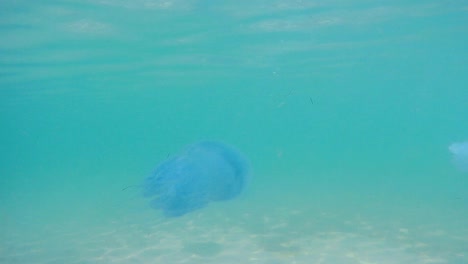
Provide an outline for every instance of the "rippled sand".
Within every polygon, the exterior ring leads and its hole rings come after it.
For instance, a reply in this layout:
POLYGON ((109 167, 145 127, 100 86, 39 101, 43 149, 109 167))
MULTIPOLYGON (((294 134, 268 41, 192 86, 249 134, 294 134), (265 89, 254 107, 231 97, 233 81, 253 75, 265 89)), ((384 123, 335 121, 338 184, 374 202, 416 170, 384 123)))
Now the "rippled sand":
MULTIPOLYGON (((34 228, 3 231, 0 247, 0 263, 233 263, 237 264, 242 263, 377 263, 381 264, 394 263, 402 264, 433 263, 468 263, 468 228, 462 224, 462 219, 457 214, 459 226, 450 225, 442 221, 428 217, 424 220, 418 215, 412 220, 408 218, 411 214, 399 215, 392 218, 365 216, 352 210, 348 212, 307 206, 289 207, 247 206, 240 204, 216 205, 180 218, 164 220, 152 210, 146 210, 112 219, 103 219, 94 224, 82 222, 78 219, 59 225, 40 225, 34 228), (233 210, 227 214, 228 208, 233 210)), ((452 218, 446 214, 446 219, 452 218)))

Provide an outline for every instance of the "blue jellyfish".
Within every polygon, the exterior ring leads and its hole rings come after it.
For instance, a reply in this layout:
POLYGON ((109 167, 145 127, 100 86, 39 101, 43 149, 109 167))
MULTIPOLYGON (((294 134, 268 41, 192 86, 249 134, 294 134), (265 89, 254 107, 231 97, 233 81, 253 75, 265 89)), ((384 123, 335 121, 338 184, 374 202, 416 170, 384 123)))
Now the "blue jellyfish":
POLYGON ((466 142, 460 142, 451 144, 449 147, 450 152, 453 154, 453 160, 455 164, 460 170, 464 172, 468 172, 468 141, 464 141, 466 142))
POLYGON ((144 180, 143 187, 143 195, 149 199, 151 207, 160 210, 168 217, 178 217, 193 211, 204 207, 209 203, 215 201, 223 201, 233 199, 241 193, 247 184, 249 175, 249 168, 247 160, 242 154, 232 147, 220 142, 212 141, 202 141, 189 146, 179 154, 162 162, 151 175, 144 180))

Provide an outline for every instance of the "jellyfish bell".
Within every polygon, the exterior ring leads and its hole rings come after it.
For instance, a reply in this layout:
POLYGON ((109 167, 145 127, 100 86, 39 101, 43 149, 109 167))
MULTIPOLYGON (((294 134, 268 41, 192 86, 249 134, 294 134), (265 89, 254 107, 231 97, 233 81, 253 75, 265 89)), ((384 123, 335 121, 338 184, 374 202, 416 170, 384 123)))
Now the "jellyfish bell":
POLYGON ((223 143, 215 141, 201 141, 187 147, 177 155, 162 162, 151 175, 144 180, 143 185, 143 196, 148 198, 152 207, 163 212, 165 216, 172 217, 178 217, 193 211, 204 207, 211 202, 229 200, 238 196, 245 188, 248 181, 249 173, 249 167, 246 158, 238 151, 232 147, 223 143))
POLYGON ((468 172, 468 141, 464 141, 466 142, 458 142, 454 143, 449 146, 449 151, 452 153, 453 157, 453 161, 456 167, 460 170, 464 172, 468 172))

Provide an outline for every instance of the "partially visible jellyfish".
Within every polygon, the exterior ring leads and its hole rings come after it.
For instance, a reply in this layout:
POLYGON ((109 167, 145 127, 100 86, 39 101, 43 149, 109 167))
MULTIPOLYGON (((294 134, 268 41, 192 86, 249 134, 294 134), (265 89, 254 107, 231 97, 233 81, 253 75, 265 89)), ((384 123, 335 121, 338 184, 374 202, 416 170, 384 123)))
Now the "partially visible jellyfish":
POLYGON ((458 169, 459 169, 464 172, 468 172, 468 141, 464 141, 466 142, 459 142, 451 144, 449 147, 450 152, 453 154, 453 160, 458 169))
POLYGON ((189 146, 179 154, 164 161, 157 167, 153 174, 146 178, 143 184, 143 195, 150 199, 150 205, 154 208, 160 210, 168 217, 178 217, 193 211, 205 207, 209 202, 228 200, 233 199, 241 193, 247 184, 249 173, 249 167, 246 158, 234 148, 222 143, 214 141, 202 141, 189 146))

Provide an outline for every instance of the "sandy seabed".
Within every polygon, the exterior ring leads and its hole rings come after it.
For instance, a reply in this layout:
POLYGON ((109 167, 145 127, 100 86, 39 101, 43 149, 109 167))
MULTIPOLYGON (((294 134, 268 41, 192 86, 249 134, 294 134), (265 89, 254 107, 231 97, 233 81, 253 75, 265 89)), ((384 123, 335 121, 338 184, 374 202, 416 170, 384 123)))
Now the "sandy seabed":
POLYGON ((407 208, 406 213, 387 215, 360 213, 356 210, 332 210, 325 206, 317 207, 298 206, 294 208, 284 206, 260 205, 247 207, 241 203, 227 205, 213 205, 179 218, 165 219, 152 210, 143 210, 136 213, 125 212, 118 217, 106 218, 93 222, 75 219, 66 223, 42 225, 26 228, 16 225, 15 229, 2 230, 0 242, 0 263, 164 263, 269 263, 299 263, 344 264, 348 263, 375 264, 468 263, 468 228, 461 215, 438 212, 432 207, 428 210, 407 208), (430 217, 442 214, 442 218, 430 217))

